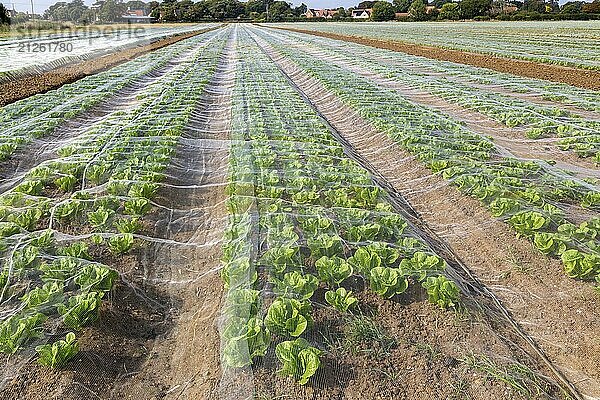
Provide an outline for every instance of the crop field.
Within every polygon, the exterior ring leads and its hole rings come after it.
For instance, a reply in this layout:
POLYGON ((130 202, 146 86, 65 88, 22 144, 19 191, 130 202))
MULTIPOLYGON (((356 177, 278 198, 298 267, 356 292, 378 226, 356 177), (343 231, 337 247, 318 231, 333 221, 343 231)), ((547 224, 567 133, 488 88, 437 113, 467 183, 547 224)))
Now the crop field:
POLYGON ((102 29, 80 29, 72 32, 44 34, 40 36, 24 35, 16 38, 12 37, 0 38, 0 81, 14 78, 27 73, 44 71, 72 62, 111 53, 120 50, 158 40, 162 38, 215 26, 217 24, 196 24, 173 27, 145 29, 140 27, 129 28, 125 27, 114 28, 107 26, 102 29), (39 53, 39 57, 32 56, 32 53, 39 53))
MULTIPOLYGON (((600 92, 590 89, 301 32, 307 30, 402 41, 474 51, 485 48, 506 58, 525 57, 540 67, 559 63, 575 74, 598 68, 598 24, 566 23, 483 24, 236 24, 154 28, 148 35, 168 35, 194 30, 202 32, 51 90, 0 107, 0 398, 12 399, 519 399, 586 400, 600 397, 600 92), (569 47, 552 45, 551 40, 570 35, 569 47), (433 36, 426 29, 441 27, 433 36)), ((27 86, 17 73, 4 78, 27 86)))

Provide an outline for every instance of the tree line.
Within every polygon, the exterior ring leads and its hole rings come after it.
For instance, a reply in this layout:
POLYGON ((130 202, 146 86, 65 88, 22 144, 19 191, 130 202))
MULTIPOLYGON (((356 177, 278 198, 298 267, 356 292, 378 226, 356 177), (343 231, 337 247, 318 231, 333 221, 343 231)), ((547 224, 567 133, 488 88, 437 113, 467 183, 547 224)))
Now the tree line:
MULTIPOLYGON (((246 2, 235 0, 203 0, 196 2, 189 0, 171 0, 143 2, 139 0, 120 2, 116 0, 101 0, 96 2, 93 7, 89 7, 81 0, 72 0, 71 2, 61 1, 49 7, 43 14, 44 19, 52 21, 68 21, 81 24, 119 22, 128 9, 142 9, 145 15, 153 16, 157 21, 168 22, 188 22, 242 20, 263 21, 293 21, 304 20, 307 7, 304 3, 295 7, 286 1, 262 0, 250 0, 246 2)), ((356 6, 346 9, 339 7, 332 20, 351 20, 352 9, 372 9, 371 20, 384 21, 396 19, 421 21, 434 20, 484 19, 494 18, 503 19, 595 19, 600 16, 600 0, 591 2, 577 1, 570 1, 560 6, 556 0, 529 0, 508 2, 503 0, 464 0, 458 1, 442 0, 401 0, 393 0, 392 4, 386 1, 363 1, 356 6)), ((8 10, 0 2, 0 24, 7 24, 11 22, 8 10)))

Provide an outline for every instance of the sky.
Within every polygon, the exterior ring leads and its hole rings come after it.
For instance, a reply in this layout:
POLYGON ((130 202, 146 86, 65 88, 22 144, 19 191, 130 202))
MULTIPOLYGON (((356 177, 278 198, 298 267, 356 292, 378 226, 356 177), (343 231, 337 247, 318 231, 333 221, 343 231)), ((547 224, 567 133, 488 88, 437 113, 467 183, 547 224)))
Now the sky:
MULTIPOLYGON (((357 5, 361 0, 292 0, 295 6, 304 2, 310 8, 337 8, 341 6, 345 8, 357 5)), ((18 11, 31 11, 31 2, 26 0, 0 0, 6 7, 12 9, 14 3, 14 8, 18 11)), ((51 5, 59 1, 72 1, 70 0, 33 0, 34 5, 34 9, 37 14, 41 14, 45 10, 51 5)), ((96 1, 94 0, 84 0, 85 4, 90 5, 96 1)), ((560 0, 559 3, 562 4, 570 0, 560 0)), ((141 0, 147 2, 151 0, 141 0)), ((588 2, 592 0, 584 0, 588 2)))

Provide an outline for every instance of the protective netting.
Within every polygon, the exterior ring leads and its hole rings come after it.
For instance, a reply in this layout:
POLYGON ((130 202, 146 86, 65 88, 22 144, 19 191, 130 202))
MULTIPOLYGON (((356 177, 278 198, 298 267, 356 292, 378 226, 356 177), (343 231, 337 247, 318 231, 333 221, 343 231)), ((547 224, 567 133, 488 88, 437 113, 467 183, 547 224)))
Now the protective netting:
POLYGON ((115 28, 108 26, 101 28, 90 27, 86 29, 78 28, 65 33, 58 33, 35 35, 19 35, 15 38, 8 37, 0 39, 0 82, 22 78, 26 76, 44 72, 66 65, 101 56, 138 46, 144 45, 173 36, 218 26, 217 24, 196 24, 163 28, 159 27, 139 27, 115 28))
MULTIPOLYGON (((552 241, 550 248, 581 252, 570 271, 594 275, 597 248, 595 202, 584 210, 576 203, 598 192, 595 181, 574 176, 548 163, 515 158, 498 151, 493 142, 447 116, 413 103, 391 89, 334 64, 347 56, 319 53, 309 39, 249 26, 229 26, 191 38, 53 92, 12 104, 1 111, 5 144, 13 144, 0 171, 0 238, 1 250, 0 349, 5 354, 0 393, 37 398, 37 381, 49 386, 46 392, 61 398, 286 398, 563 398, 565 391, 577 396, 576 391, 493 294, 502 290, 485 286, 431 227, 380 167, 354 141, 353 136, 389 135, 420 161, 466 192, 486 200, 498 197, 489 203, 522 235, 552 241)), ((407 181, 414 191, 433 192, 442 188, 407 181)), ((403 155, 392 152, 388 167, 399 167, 403 155)), ((384 73, 361 58, 354 66, 384 73)))
POLYGON ((309 23, 280 24, 280 26, 335 33, 377 39, 392 40, 408 43, 460 50, 547 63, 596 69, 600 69, 600 60, 596 50, 600 44, 597 32, 598 23, 594 21, 518 21, 512 22, 502 21, 474 23, 468 22, 460 23, 452 22, 428 23, 380 24, 367 22, 361 25, 342 23, 315 24, 309 23))

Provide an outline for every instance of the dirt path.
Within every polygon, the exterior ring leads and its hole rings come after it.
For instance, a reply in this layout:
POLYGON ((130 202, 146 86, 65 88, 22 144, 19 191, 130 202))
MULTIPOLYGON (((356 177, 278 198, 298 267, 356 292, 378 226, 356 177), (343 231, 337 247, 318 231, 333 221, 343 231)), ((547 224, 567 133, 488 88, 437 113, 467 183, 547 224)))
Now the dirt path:
POLYGON ((86 76, 100 72, 150 52, 186 39, 199 34, 220 28, 214 27, 175 36, 160 40, 150 44, 121 51, 111 54, 58 68, 38 75, 29 76, 8 82, 0 83, 0 107, 31 96, 36 94, 43 93, 80 79, 86 76))
POLYGON ((486 68, 501 72, 527 77, 565 83, 571 85, 587 89, 600 90, 600 71, 573 68, 522 60, 492 56, 481 54, 401 42, 370 39, 361 37, 298 29, 277 27, 268 27, 274 29, 278 29, 318 36, 376 47, 439 60, 471 65, 478 67, 486 68))
POLYGON ((176 317, 174 328, 166 337, 158 339, 152 349, 152 353, 133 378, 125 381, 114 393, 113 399, 207 399, 220 378, 220 338, 216 323, 221 311, 222 283, 219 274, 221 255, 220 243, 227 221, 225 184, 227 180, 231 98, 234 79, 234 49, 230 40, 217 72, 208 86, 200 107, 195 113, 185 139, 180 144, 170 170, 170 177, 157 202, 170 209, 161 214, 168 219, 156 219, 155 228, 167 239, 187 244, 180 247, 169 244, 155 246, 147 258, 148 264, 143 278, 156 284, 181 302, 176 317))
POLYGON ((597 321, 598 298, 591 285, 570 279, 563 273, 560 261, 542 256, 525 240, 518 239, 506 224, 493 218, 479 202, 463 195, 440 178, 432 175, 426 168, 389 139, 385 134, 378 132, 332 94, 325 91, 316 79, 310 77, 285 58, 272 52, 274 60, 292 79, 317 108, 353 147, 356 151, 373 165, 410 203, 430 228, 450 245, 455 254, 469 266, 479 279, 499 297, 525 331, 536 341, 553 363, 581 393, 593 398, 600 396, 600 330, 597 321), (574 336, 573 332, 587 332, 574 336))

